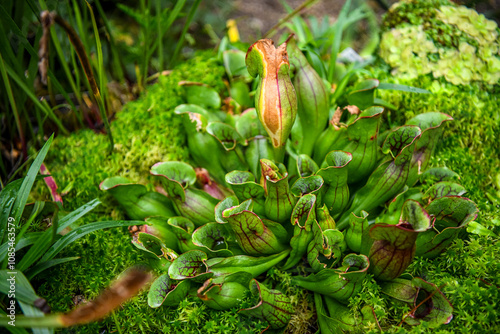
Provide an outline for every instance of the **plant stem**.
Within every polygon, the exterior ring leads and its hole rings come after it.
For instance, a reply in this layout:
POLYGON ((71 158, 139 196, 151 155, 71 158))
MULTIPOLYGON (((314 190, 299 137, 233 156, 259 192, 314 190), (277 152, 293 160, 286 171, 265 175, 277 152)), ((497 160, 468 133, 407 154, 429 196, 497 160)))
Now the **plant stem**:
POLYGON ((88 80, 95 98, 98 104, 102 120, 104 124, 110 143, 109 152, 111 153, 114 147, 114 143, 110 127, 106 113, 104 104, 97 84, 88 58, 83 45, 80 39, 73 28, 62 18, 58 14, 54 13, 52 15, 55 23, 59 25, 64 29, 68 36, 76 51, 82 65, 85 74, 88 80))
POLYGON ((273 36, 281 26, 295 16, 301 11, 312 5, 318 1, 319 0, 307 0, 286 16, 283 18, 267 32, 264 36, 264 38, 267 38, 273 36))
POLYGON ((4 83, 8 97, 10 103, 12 108, 19 135, 22 145, 23 156, 25 160, 27 156, 27 151, 26 142, 19 115, 16 103, 5 67, 4 61, 0 53, 0 70, 4 83))
POLYGON ((187 31, 200 3, 201 3, 201 0, 196 0, 194 4, 193 4, 186 20, 186 22, 183 29, 181 33, 181 35, 175 49, 171 60, 170 63, 172 65, 174 64, 180 50, 184 41, 187 31))

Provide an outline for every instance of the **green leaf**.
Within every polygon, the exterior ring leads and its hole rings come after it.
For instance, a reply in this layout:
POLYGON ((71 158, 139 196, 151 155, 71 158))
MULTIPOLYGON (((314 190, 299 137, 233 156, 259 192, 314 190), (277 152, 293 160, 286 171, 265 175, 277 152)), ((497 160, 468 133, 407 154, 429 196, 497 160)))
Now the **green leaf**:
POLYGON ((366 234, 368 232, 369 226, 367 218, 369 214, 365 211, 361 211, 361 217, 356 216, 353 212, 349 217, 349 226, 346 232, 345 237, 348 247, 353 251, 358 253, 361 252, 362 247, 363 243, 363 238, 366 234))
POLYGON ((203 303, 211 308, 219 310, 224 310, 236 307, 241 303, 246 293, 249 289, 249 285, 252 278, 251 274, 244 272, 236 272, 236 273, 228 275, 224 277, 222 283, 213 284, 212 279, 204 283, 203 287, 198 290, 198 296, 203 302, 203 303))
POLYGON ((385 154, 389 153, 394 158, 381 164, 370 176, 365 186, 359 190, 355 195, 350 208, 342 215, 337 227, 340 231, 347 226, 349 217, 351 212, 359 216, 362 209, 369 213, 380 205, 391 199, 400 192, 405 187, 410 171, 410 164, 418 137, 420 137, 421 131, 417 126, 402 126, 390 133, 385 140, 382 150, 385 154))
POLYGON ((265 159, 274 160, 274 153, 273 148, 270 142, 267 137, 261 136, 257 136, 248 142, 248 146, 245 152, 245 158, 248 164, 250 171, 252 172, 256 179, 261 180, 261 169, 260 160, 265 159))
MULTIPOLYGON (((431 216, 423 209, 419 203, 413 200, 407 200, 404 204, 399 224, 395 225, 381 224, 376 224, 371 227, 369 234, 373 242, 369 251, 370 269, 376 279, 385 280, 391 280, 400 276, 409 265, 413 259, 416 249, 416 240, 419 234, 428 230, 431 228, 431 216)), ((369 243, 363 240, 362 253, 368 248, 369 243)))
POLYGON ((202 282, 212 277, 213 273, 208 271, 208 267, 206 263, 207 258, 207 254, 205 252, 198 250, 192 250, 182 254, 173 261, 168 270, 168 274, 171 279, 179 280, 190 279, 196 282, 202 282))
MULTIPOLYGON (((233 171, 225 175, 225 179, 228 184, 233 191, 240 202, 243 202, 249 199, 252 199, 254 203, 254 211, 258 214, 264 214, 264 200, 265 192, 263 187, 259 184, 255 183, 255 178, 253 174, 249 172, 245 171, 233 171)), ((232 206, 239 204, 234 202, 233 202, 232 206)))
POLYGON ((168 306, 176 306, 184 299, 185 299, 189 291, 191 284, 190 280, 185 280, 177 283, 177 284, 170 279, 168 274, 163 274, 156 279, 151 285, 150 289, 148 293, 148 305, 153 308, 157 308, 163 305, 168 306))
POLYGON ((292 213, 291 220, 293 226, 294 224, 294 234, 290 241, 290 245, 292 249, 289 257, 283 268, 284 271, 295 266, 307 252, 308 245, 312 240, 314 236, 313 230, 313 226, 316 222, 316 196, 312 194, 308 194, 299 198, 292 213))
POLYGON ((31 280, 34 277, 43 271, 54 266, 64 263, 80 259, 80 257, 65 257, 63 258, 54 259, 36 265, 29 269, 26 274, 27 278, 31 280))
POLYGON ((214 254, 214 256, 225 257, 233 256, 233 250, 235 245, 234 244, 230 250, 228 240, 231 236, 230 232, 227 230, 225 226, 219 223, 208 223, 200 227, 195 230, 192 235, 192 241, 194 245, 207 249, 207 253, 214 254))
POLYGON ((275 165, 271 160, 261 159, 261 167, 263 176, 265 179, 265 187, 267 195, 264 205, 265 213, 266 217, 279 223, 284 223, 289 219, 293 210, 296 200, 295 198, 289 190, 288 177, 285 167, 281 164, 275 165))
POLYGON ((314 238, 309 244, 307 248, 307 260, 315 272, 318 272, 326 268, 330 268, 340 260, 342 256, 342 252, 346 250, 347 246, 344 240, 344 235, 339 231, 335 229, 330 229, 322 230, 319 224, 315 223, 313 227, 314 238))
POLYGON ((214 273, 214 277, 222 277, 233 273, 242 271, 250 273, 254 278, 260 275, 279 263, 288 256, 291 250, 287 249, 280 253, 271 255, 266 257, 262 256, 258 257, 253 257, 245 255, 238 255, 226 258, 215 258, 207 260, 206 262, 210 272, 214 273))
POLYGON ((145 224, 140 227, 140 231, 146 233, 150 234, 156 237, 160 240, 164 247, 171 249, 175 251, 179 251, 178 244, 177 235, 172 231, 172 227, 169 223, 169 219, 162 217, 149 217, 145 219, 146 224, 145 224))
POLYGON ((223 52, 223 60, 224 66, 229 77, 229 78, 233 79, 233 77, 242 76, 247 79, 251 78, 247 70, 245 62, 245 56, 246 56, 245 52, 238 50, 227 50, 223 52))
POLYGON ((467 228, 467 232, 479 235, 486 236, 494 237, 494 238, 499 236, 493 232, 482 225, 474 221, 468 224, 467 228))
POLYGON ((326 156, 325 161, 327 166, 319 170, 316 174, 324 178, 325 184, 322 189, 322 199, 329 209, 331 215, 335 218, 343 212, 348 204, 349 200, 348 173, 348 166, 352 159, 351 153, 342 151, 332 151, 326 156))
POLYGON ((160 259, 164 257, 172 261, 178 255, 173 251, 165 246, 165 244, 157 237, 153 235, 144 232, 140 232, 133 238, 132 242, 136 247, 153 255, 160 259))
POLYGON ((265 131, 262 126, 260 122, 255 108, 251 108, 246 110, 241 114, 236 123, 235 127, 237 131, 244 139, 248 140, 260 135, 264 135, 265 131))
POLYGON ((384 83, 380 83, 378 86, 379 89, 395 90, 407 92, 423 94, 431 94, 431 92, 425 89, 410 86, 398 84, 384 83))
POLYGON ((320 191, 323 186, 324 182, 323 178, 318 175, 312 175, 300 178, 295 181, 290 190, 293 195, 297 197, 303 196, 307 194, 315 194, 320 191))
POLYGON ((28 280, 22 272, 18 270, 14 272, 5 269, 0 271, 0 292, 9 296, 11 289, 15 295, 15 298, 19 301, 32 305, 37 300, 41 298, 36 295, 28 280), (13 282, 15 286, 13 286, 11 282, 13 282))
POLYGON ((309 157, 310 156, 304 154, 300 154, 297 159, 297 169, 301 177, 306 177, 315 174, 319 169, 319 168, 315 161, 309 157))
MULTIPOLYGON (((17 242, 15 247, 16 251, 17 251, 35 243, 44 232, 31 232, 27 233, 17 242)), ((0 246, 0 259, 3 259, 7 254, 9 246, 8 241, 6 242, 0 246)))
POLYGON ((412 303, 417 297, 418 293, 418 289, 413 285, 411 280, 397 278, 390 281, 380 282, 381 291, 389 296, 398 300, 403 301, 407 303, 412 303))
POLYGON ((184 189, 196 182, 196 171, 188 164, 183 162, 173 161, 161 162, 154 165, 151 169, 151 175, 159 176, 166 190, 171 198, 179 197, 181 201, 185 201, 185 196, 184 189))
POLYGON ((60 219, 57 231, 57 233, 59 233, 82 217, 83 216, 94 209, 96 207, 102 203, 97 199, 95 199, 83 205, 60 219))
POLYGON ((434 167, 436 168, 431 168, 423 172, 420 177, 420 181, 423 182, 428 183, 432 183, 446 181, 450 181, 459 180, 460 176, 456 173, 446 167, 434 167))
POLYGON ((185 90, 186 97, 188 104, 198 105, 202 107, 215 109, 219 109, 221 105, 221 99, 219 95, 216 90, 210 87, 197 83, 184 83, 183 86, 185 90))
POLYGON ((417 248, 416 255, 428 258, 434 258, 447 248, 452 242, 464 229, 471 222, 477 217, 478 210, 476 204, 467 198, 456 196, 438 198, 431 202, 426 208, 427 212, 435 217, 434 228, 420 235, 417 240, 417 248))
POLYGON ((347 98, 350 105, 355 105, 362 110, 366 109, 374 105, 374 94, 375 90, 380 84, 377 79, 367 79, 357 84, 347 98))
POLYGON ((296 276, 292 279, 294 283, 301 287, 333 298, 343 303, 347 303, 350 298, 358 293, 361 289, 361 282, 365 279, 369 264, 368 258, 364 255, 349 254, 345 256, 341 267, 334 269, 325 269, 316 274, 313 274, 306 277, 296 276))
POLYGON ((233 150, 238 142, 242 141, 242 137, 240 135, 236 130, 236 129, 229 125, 221 122, 212 122, 207 125, 206 131, 220 142, 224 149, 227 151, 233 150))
POLYGON ((223 219, 228 223, 235 235, 237 242, 244 252, 250 255, 265 255, 278 253, 284 250, 286 246, 282 241, 282 235, 286 236, 288 234, 280 224, 274 224, 270 221, 264 221, 252 211, 251 213, 252 200, 247 200, 239 205, 225 209, 222 213, 223 219), (269 225, 273 225, 274 229, 282 228, 277 236, 269 225))
POLYGON ((285 327, 289 322, 294 311, 290 299, 278 290, 273 290, 269 289, 254 279, 250 284, 250 290, 253 295, 258 295, 260 299, 257 305, 251 308, 243 309, 238 312, 244 315, 258 318, 267 321, 273 329, 285 327))
POLYGON ((173 217, 168 220, 168 224, 171 228, 172 231, 175 235, 178 242, 178 246, 179 250, 183 253, 195 249, 200 248, 196 246, 192 243, 192 234, 195 229, 195 225, 190 219, 183 217, 173 217))
POLYGON ((355 331, 358 325, 356 319, 348 307, 345 306, 333 299, 328 297, 323 297, 319 294, 315 292, 314 296, 315 304, 318 316, 318 320, 320 327, 322 333, 339 333, 355 331))
POLYGON ((414 310, 410 314, 410 316, 405 318, 405 322, 411 325, 418 325, 423 321, 427 322, 427 326, 430 328, 435 328, 443 324, 447 324, 453 319, 453 307, 440 290, 435 285, 417 277, 412 280, 412 286, 417 289, 418 293, 413 303, 414 310), (422 305, 417 308, 415 307, 429 296, 431 296, 429 300, 425 301, 422 305))
POLYGON ((13 218, 9 221, 14 224, 16 223, 14 219, 10 214, 13 205, 16 200, 19 189, 24 179, 20 179, 9 183, 4 187, 0 193, 0 241, 4 241, 5 233, 7 231, 8 227, 9 218, 13 218))
POLYGON ((42 148, 32 164, 29 169, 27 174, 22 183, 17 194, 16 200, 12 206, 11 215, 14 219, 14 221, 19 227, 21 217, 28 198, 30 192, 36 177, 37 176, 44 159, 47 154, 51 144, 53 140, 53 134, 47 141, 42 148))
POLYGON ((411 187, 419 178, 419 174, 426 170, 429 164, 430 158, 434 151, 443 130, 442 125, 445 122, 453 120, 453 118, 447 114, 436 112, 430 112, 426 113, 420 114, 409 120, 406 124, 409 125, 416 125, 423 131, 419 140, 418 140, 412 160, 410 169, 410 173, 407 183, 411 187))
POLYGON ((447 196, 461 196, 467 192, 465 188, 459 184, 454 182, 448 181, 444 181, 436 184, 427 190, 423 197, 424 200, 433 201, 433 200, 447 196))

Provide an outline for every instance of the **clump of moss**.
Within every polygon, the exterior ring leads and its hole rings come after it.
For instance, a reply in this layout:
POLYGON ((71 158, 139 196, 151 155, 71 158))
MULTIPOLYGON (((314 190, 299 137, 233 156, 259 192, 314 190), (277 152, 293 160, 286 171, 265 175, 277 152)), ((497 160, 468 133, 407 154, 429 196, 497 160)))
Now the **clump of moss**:
POLYGON ((410 0, 400 2, 393 6, 385 17, 383 25, 384 29, 381 40, 380 49, 380 56, 394 69, 393 74, 408 78, 415 78, 420 75, 432 73, 435 78, 442 77, 456 85, 479 81, 489 84, 496 84, 500 79, 499 30, 495 22, 487 19, 473 10, 462 6, 457 6, 447 0, 428 1, 420 0, 410 0))

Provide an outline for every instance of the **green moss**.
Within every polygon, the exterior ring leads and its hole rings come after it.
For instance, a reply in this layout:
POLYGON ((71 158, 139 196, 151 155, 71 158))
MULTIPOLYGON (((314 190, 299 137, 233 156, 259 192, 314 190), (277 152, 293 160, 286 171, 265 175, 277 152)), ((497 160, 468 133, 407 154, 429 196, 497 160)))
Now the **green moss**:
POLYGON ((390 10, 385 14, 383 23, 381 27, 385 30, 398 27, 405 24, 416 25, 421 25, 426 21, 433 19, 435 15, 434 9, 440 6, 450 4, 449 0, 408 0, 404 1, 401 1, 392 6, 390 10))

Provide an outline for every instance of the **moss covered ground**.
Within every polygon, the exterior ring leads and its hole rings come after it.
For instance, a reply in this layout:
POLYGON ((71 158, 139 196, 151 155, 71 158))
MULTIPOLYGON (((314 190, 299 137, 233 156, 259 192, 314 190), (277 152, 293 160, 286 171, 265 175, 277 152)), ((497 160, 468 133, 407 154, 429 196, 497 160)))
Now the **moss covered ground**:
MULTIPOLYGON (((64 198, 66 210, 72 210, 98 196, 104 203, 79 223, 122 218, 113 201, 98 190, 98 184, 108 176, 120 175, 145 184, 153 182, 149 177, 149 168, 158 161, 188 159, 185 140, 180 123, 173 113, 173 109, 184 100, 178 82, 184 80, 204 82, 225 95, 224 70, 211 53, 204 53, 180 66, 169 75, 162 78, 137 100, 127 105, 111 125, 117 146, 115 152, 107 156, 107 138, 87 130, 56 139, 45 162, 61 188, 69 191, 64 198)), ((432 96, 382 90, 380 97, 395 105, 397 110, 389 112, 386 120, 398 125, 418 113, 429 111, 441 111, 453 116, 455 121, 447 125, 432 162, 433 166, 446 166, 460 174, 462 185, 469 190, 468 196, 479 205, 480 212, 477 222, 498 236, 500 232, 500 157, 500 145, 497 139, 500 129, 499 86, 455 86, 425 75, 413 80, 402 81, 388 76, 389 69, 381 64, 369 74, 384 81, 407 84, 432 90, 432 96)), ((456 240, 451 248, 434 260, 416 259, 409 269, 410 273, 423 278, 439 286, 454 306, 454 318, 449 325, 439 327, 437 333, 492 333, 500 330, 497 307, 499 298, 500 266, 497 256, 500 243, 498 237, 469 233, 462 239, 456 240)), ((131 265, 149 261, 144 255, 132 246, 126 229, 113 229, 94 233, 81 239, 65 250, 61 256, 82 256, 79 260, 61 265, 42 274, 33 283, 39 294, 46 299, 54 311, 66 311, 74 307, 74 298, 92 299, 118 274, 131 265)), ((238 315, 236 309, 224 312, 208 309, 194 298, 188 298, 177 307, 152 309, 147 305, 146 294, 142 293, 115 312, 113 316, 100 322, 62 331, 74 333, 100 333, 107 332, 140 333, 164 332, 169 333, 258 333, 266 326, 261 322, 238 315)), ((383 296, 374 281, 366 280, 363 292, 349 303, 354 312, 366 304, 372 305, 382 325, 394 332, 428 333, 425 323, 413 328, 396 327, 409 308, 394 303, 383 296)), ((306 326, 314 317, 312 304, 306 295, 287 284, 287 274, 274 269, 269 279, 282 284, 281 288, 290 295, 298 310, 289 329, 298 334, 314 329, 306 326)), ((38 188, 39 196, 49 196, 43 188, 38 188)), ((371 328, 362 328, 360 332, 369 332, 371 328)))

